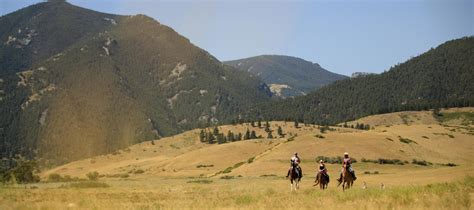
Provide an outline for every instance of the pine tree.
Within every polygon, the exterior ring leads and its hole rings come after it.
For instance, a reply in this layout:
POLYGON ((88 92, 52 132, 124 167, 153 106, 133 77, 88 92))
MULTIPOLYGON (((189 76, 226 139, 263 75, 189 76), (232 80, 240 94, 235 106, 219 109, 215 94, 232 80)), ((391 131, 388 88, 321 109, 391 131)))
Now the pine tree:
POLYGON ((256 136, 256 132, 252 130, 250 135, 250 139, 256 139, 259 137, 256 136))
POLYGON ((201 130, 199 137, 201 142, 206 142, 206 135, 204 131, 205 130, 201 130))
POLYGON ((255 122, 253 121, 251 121, 251 126, 254 127, 255 127, 255 122))
POLYGON ((237 136, 237 140, 240 141, 242 140, 242 133, 239 132, 237 136))
POLYGON ((258 128, 261 128, 262 125, 260 120, 258 120, 257 124, 258 128))
POLYGON ((222 144, 225 143, 225 138, 223 134, 218 134, 217 136, 217 140, 218 144, 222 144))
POLYGON ((283 131, 281 127, 282 126, 278 126, 278 128, 277 132, 280 137, 283 137, 283 131))
POLYGON ((244 140, 249 140, 250 138, 250 132, 248 128, 244 136, 244 140))
POLYGON ((272 139, 273 138, 272 131, 269 131, 267 137, 268 139, 272 139))
POLYGON ((209 131, 208 136, 208 143, 210 144, 214 144, 215 142, 215 136, 211 133, 209 131))
POLYGON ((227 141, 231 142, 234 141, 234 134, 229 130, 227 134, 227 141))
POLYGON ((219 131, 217 126, 216 125, 213 131, 213 135, 216 136, 219 134, 219 131))

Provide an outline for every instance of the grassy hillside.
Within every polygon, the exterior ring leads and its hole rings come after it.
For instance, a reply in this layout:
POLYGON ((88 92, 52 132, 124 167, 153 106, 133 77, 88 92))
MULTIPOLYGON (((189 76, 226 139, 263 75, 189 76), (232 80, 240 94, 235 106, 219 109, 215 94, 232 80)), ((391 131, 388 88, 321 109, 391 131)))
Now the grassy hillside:
MULTIPOLYGON (((288 160, 294 152, 298 152, 303 160, 302 166, 307 177, 313 176, 317 156, 334 157, 341 156, 346 150, 359 162, 354 165, 363 181, 390 184, 431 183, 439 179, 456 180, 472 173, 474 169, 470 163, 474 149, 472 145, 473 126, 472 121, 467 125, 455 124, 447 124, 436 119, 427 112, 405 112, 374 116, 357 120, 361 123, 366 122, 385 121, 384 125, 375 125, 368 131, 337 127, 322 133, 318 126, 310 125, 295 128, 293 123, 279 122, 270 122, 272 130, 276 130, 279 125, 288 136, 284 138, 248 140, 216 145, 201 143, 198 136, 199 130, 189 131, 176 136, 165 138, 159 141, 141 143, 114 153, 70 163, 44 172, 44 179, 51 173, 82 177, 92 171, 97 171, 105 176, 113 176, 117 174, 128 174, 135 179, 146 179, 152 177, 217 177, 228 176, 259 177, 263 176, 282 177, 288 167, 288 160), (380 161, 378 159, 399 160, 399 164, 380 164, 369 161, 362 162, 363 159, 380 161), (400 115, 409 116, 413 123, 409 124, 400 123, 395 119, 400 115), (428 166, 412 163, 414 159, 427 162, 428 166), (424 173, 433 173, 431 181, 420 175, 424 173), (144 170, 139 174, 133 174, 137 169, 144 170), (456 167, 444 166, 452 162, 456 167), (377 170, 377 174, 364 174, 364 172, 374 173, 377 170), (411 177, 408 181, 403 179, 411 177)), ((256 131, 258 135, 265 135, 264 129, 244 124, 235 126, 229 125, 219 127, 219 132, 226 133, 230 130, 235 133, 243 133, 248 129, 256 131)), ((440 113, 474 113, 474 108, 455 110, 445 110, 440 113)), ((330 173, 335 176, 339 170, 339 164, 329 164, 330 173)))
POLYGON ((286 97, 304 95, 309 93, 323 86, 334 82, 338 80, 346 79, 348 77, 330 72, 323 68, 318 64, 309 62, 299 58, 287 56, 275 55, 262 55, 248 58, 223 62, 226 64, 245 72, 249 72, 259 77, 270 86, 275 95, 285 98, 286 97))
POLYGON ((249 118, 272 120, 297 120, 301 121, 333 124, 351 120, 362 117, 376 114, 410 110, 415 111, 439 107, 457 107, 472 106, 474 102, 474 87, 471 83, 474 79, 474 72, 472 68, 474 61, 472 54, 474 53, 474 37, 466 37, 447 42, 405 62, 394 66, 384 73, 380 74, 342 80, 326 86, 306 96, 267 104, 256 108, 250 113, 249 118), (274 110, 286 110, 278 113, 274 110))

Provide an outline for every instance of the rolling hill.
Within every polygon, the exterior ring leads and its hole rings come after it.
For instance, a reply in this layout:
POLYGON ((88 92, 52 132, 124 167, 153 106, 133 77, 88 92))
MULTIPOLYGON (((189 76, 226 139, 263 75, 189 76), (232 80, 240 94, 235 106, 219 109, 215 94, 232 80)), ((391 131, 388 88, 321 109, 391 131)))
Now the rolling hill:
POLYGON ((310 62, 299 58, 289 56, 275 55, 262 55, 260 56, 224 62, 226 64, 232 66, 245 72, 249 72, 261 78, 264 82, 268 84, 275 95, 285 98, 295 96, 305 95, 321 87, 332 83, 338 80, 346 79, 348 77, 331 72, 321 67, 319 64, 310 62))
POLYGON ((321 88, 305 96, 265 104, 254 109, 249 113, 248 118, 271 120, 297 120, 303 122, 316 122, 320 124, 333 124, 351 120, 365 116, 383 113, 412 110, 425 110, 430 108, 474 106, 474 87, 472 83, 474 79, 474 37, 466 37, 446 42, 418 56, 414 57, 403 63, 395 65, 389 70, 380 74, 360 77, 337 81, 321 88), (286 110, 278 113, 274 110, 286 110))
POLYGON ((221 63, 214 57, 168 27, 144 15, 126 16, 111 15, 80 8, 63 1, 50 1, 33 5, 10 14, 0 17, 0 119, 0 144, 1 157, 10 158, 17 154, 41 157, 43 162, 49 164, 61 163, 108 152, 139 142, 167 136, 200 126, 229 121, 256 103, 268 100, 271 95, 268 87, 256 77, 250 74, 238 72, 234 69, 221 63))
MULTIPOLYGON (((108 154, 73 162, 46 171, 41 175, 46 179, 51 173, 81 177, 90 172, 97 171, 105 178, 116 179, 125 174, 134 180, 139 180, 160 177, 223 177, 227 176, 240 177, 259 177, 266 176, 283 177, 288 166, 288 160, 294 152, 298 152, 303 160, 302 166, 307 177, 313 176, 317 156, 336 157, 347 151, 358 161, 355 166, 363 180, 369 182, 382 182, 388 184, 410 184, 431 183, 419 174, 426 173, 433 173, 431 181, 448 178, 449 180, 462 179, 464 175, 474 173, 474 169, 470 163, 474 149, 472 142, 474 108, 441 110, 445 118, 435 118, 431 111, 403 112, 372 116, 348 123, 384 121, 384 124, 374 125, 371 130, 363 131, 355 129, 338 127, 323 132, 315 125, 295 127, 292 122, 269 122, 273 131, 280 125, 287 136, 283 138, 264 139, 238 141, 224 144, 207 144, 199 141, 199 130, 194 130, 153 142, 145 142, 108 154), (378 164, 379 159, 398 160, 400 164, 378 164), (412 163, 414 159, 427 162, 427 166, 412 163), (364 171, 378 171, 379 175, 371 175, 363 174, 364 171), (410 123, 406 124, 401 120, 396 119, 408 118, 410 123), (448 167, 444 165, 450 163, 457 165, 456 167, 448 167), (449 171, 453 176, 446 176, 445 171, 449 171), (410 139, 410 143, 402 139, 410 139), (363 159, 377 161, 375 163, 363 159)), ((244 133, 246 129, 255 130, 258 135, 265 136, 264 128, 251 127, 249 123, 237 125, 225 125, 218 128, 220 132, 225 133, 229 131, 244 133)), ((329 164, 330 173, 334 176, 339 170, 339 164, 329 164)))

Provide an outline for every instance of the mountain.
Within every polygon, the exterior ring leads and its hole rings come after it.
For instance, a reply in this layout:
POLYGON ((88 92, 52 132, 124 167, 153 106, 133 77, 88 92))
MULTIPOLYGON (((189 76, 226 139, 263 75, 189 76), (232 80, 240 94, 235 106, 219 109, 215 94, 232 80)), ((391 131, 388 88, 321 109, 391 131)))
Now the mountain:
POLYGON ((272 93, 263 82, 251 74, 238 72, 234 69, 223 64, 207 52, 195 46, 187 39, 170 28, 144 15, 122 16, 101 13, 75 6, 63 1, 50 1, 33 5, 10 14, 0 17, 0 121, 0 151, 2 159, 21 154, 29 157, 39 156, 47 163, 54 164, 105 153, 139 142, 171 135, 182 131, 216 122, 228 122, 253 105, 270 99, 272 93))
POLYGON ((266 104, 255 108, 249 113, 248 118, 262 118, 266 120, 288 119, 309 122, 315 122, 323 124, 332 124, 350 120, 374 114, 410 110, 422 110, 441 107, 453 107, 474 106, 474 55, 474 37, 471 36, 447 42, 405 62, 394 66, 388 71, 375 75, 369 75, 339 81, 321 88, 305 96, 266 104))
POLYGON ((224 62, 226 64, 251 73, 260 77, 263 81, 269 85, 273 93, 276 95, 284 98, 294 96, 304 95, 321 87, 327 85, 335 81, 348 78, 348 77, 330 72, 321 67, 319 64, 310 62, 299 58, 287 56, 275 55, 263 55, 259 56, 224 62))

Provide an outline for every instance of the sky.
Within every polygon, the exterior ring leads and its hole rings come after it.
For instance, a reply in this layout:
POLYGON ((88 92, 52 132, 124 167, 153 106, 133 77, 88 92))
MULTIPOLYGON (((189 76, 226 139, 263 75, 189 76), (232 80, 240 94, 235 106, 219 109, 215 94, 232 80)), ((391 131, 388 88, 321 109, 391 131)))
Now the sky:
MULTIPOLYGON (((185 37, 189 38, 192 43, 204 49, 222 61, 237 59, 266 54, 290 55, 320 64, 323 68, 340 74, 349 75, 354 72, 368 72, 379 73, 437 46, 449 40, 474 35, 474 0, 304 0, 156 0, 68 0, 71 4, 103 12, 123 15, 144 14, 152 17, 161 23, 169 26, 185 37)), ((0 15, 4 15, 24 7, 42 1, 34 0, 0 0, 0 15)))

